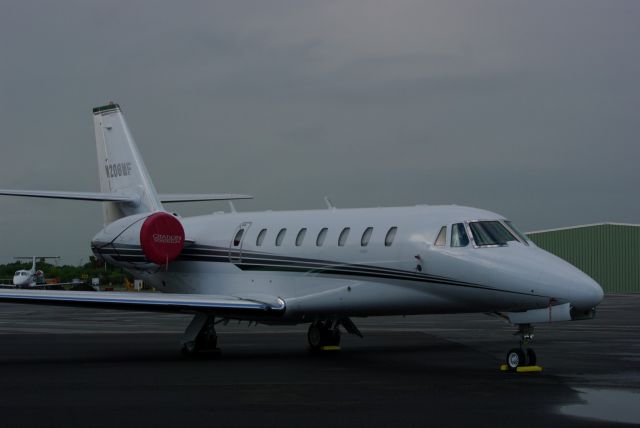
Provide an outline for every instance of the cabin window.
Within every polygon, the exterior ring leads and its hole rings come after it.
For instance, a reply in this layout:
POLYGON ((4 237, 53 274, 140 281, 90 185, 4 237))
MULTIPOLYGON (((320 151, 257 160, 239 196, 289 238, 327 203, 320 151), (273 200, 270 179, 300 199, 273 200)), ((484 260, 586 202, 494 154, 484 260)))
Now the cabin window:
POLYGON ((285 236, 286 232, 286 228, 282 228, 279 232, 276 238, 276 246, 281 246, 285 236))
POLYGON ((486 221, 470 222, 469 226, 475 242, 476 246, 494 246, 505 245, 510 241, 518 241, 500 221, 494 220, 496 221, 486 221))
POLYGON ((528 245, 529 238, 514 225, 511 221, 507 220, 503 221, 513 233, 514 232, 521 240, 525 245, 528 245))
POLYGON ((451 234, 451 247, 466 247, 469 243, 469 239, 467 234, 463 223, 457 223, 452 225, 451 234))
POLYGON ((239 246, 242 240, 242 237, 244 233, 244 229, 239 229, 241 230, 238 230, 234 238, 233 242, 233 246, 239 246))
POLYGON ((295 245, 297 246, 301 246, 303 242, 307 230, 306 228, 302 228, 298 233, 296 238, 295 245))
POLYGON ((373 231, 373 227, 367 227, 363 233, 361 240, 361 246, 367 246, 369 242, 373 231))
POLYGON ((435 246, 444 247, 446 244, 446 236, 447 228, 446 226, 442 226, 438 234, 434 243, 435 246))
POLYGON ((390 246, 391 246, 393 242, 397 231, 397 227, 391 227, 388 231, 385 237, 385 246, 389 247, 390 246))
POLYGON ((259 233, 256 240, 256 244, 257 246, 261 246, 263 244, 267 231, 267 229, 262 229, 259 233))
POLYGON ((325 227, 326 228, 322 228, 318 234, 316 241, 316 245, 318 246, 322 246, 324 243, 327 233, 328 229, 325 227))
POLYGON ((338 245, 340 246, 344 246, 348 237, 350 230, 350 228, 349 227, 345 227, 341 232, 339 236, 338 245))

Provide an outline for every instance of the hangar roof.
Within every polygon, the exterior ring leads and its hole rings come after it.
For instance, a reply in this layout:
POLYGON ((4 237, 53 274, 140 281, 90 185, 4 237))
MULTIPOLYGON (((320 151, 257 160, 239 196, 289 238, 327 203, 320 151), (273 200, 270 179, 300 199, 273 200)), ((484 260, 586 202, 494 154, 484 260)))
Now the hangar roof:
POLYGON ((581 225, 577 225, 565 227, 541 230, 526 232, 527 235, 532 234, 544 233, 582 228, 601 226, 608 225, 619 226, 636 227, 640 227, 640 224, 623 223, 611 222, 602 222, 600 223, 587 224, 581 225))

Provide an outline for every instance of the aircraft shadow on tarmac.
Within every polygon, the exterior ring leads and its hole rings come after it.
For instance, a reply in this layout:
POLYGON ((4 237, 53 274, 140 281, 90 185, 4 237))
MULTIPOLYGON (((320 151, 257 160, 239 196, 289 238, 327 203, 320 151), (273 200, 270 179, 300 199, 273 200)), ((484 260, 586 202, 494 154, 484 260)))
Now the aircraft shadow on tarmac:
POLYGON ((225 365, 229 364, 250 366, 258 364, 301 365, 310 368, 329 365, 346 366, 354 369, 381 366, 393 371, 419 370, 423 372, 432 370, 458 372, 495 370, 499 362, 495 355, 426 333, 370 334, 365 340, 355 339, 346 340, 340 351, 311 352, 303 342, 304 336, 297 334, 280 334, 258 333, 235 336, 231 333, 221 335, 222 351, 205 353, 194 357, 183 357, 178 350, 180 335, 170 334, 101 334, 96 336, 84 334, 62 335, 6 335, 0 350, 0 365, 79 364, 175 363, 187 366, 195 364, 225 365))

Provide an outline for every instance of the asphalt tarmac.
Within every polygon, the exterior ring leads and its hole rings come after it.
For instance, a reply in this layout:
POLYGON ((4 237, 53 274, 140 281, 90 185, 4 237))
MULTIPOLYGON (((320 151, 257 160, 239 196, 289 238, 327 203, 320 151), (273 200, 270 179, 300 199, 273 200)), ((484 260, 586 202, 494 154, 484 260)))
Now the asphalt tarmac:
POLYGON ((278 327, 229 324, 218 329, 221 355, 188 360, 179 356, 180 335, 190 320, 189 316, 0 304, 0 427, 111 427, 134 426, 174 427, 197 426, 280 426, 325 427, 417 426, 568 427, 616 426, 615 420, 640 424, 640 295, 607 296, 594 320, 553 324, 537 328, 534 344, 543 373, 503 373, 497 369, 507 350, 517 344, 515 329, 502 321, 483 315, 416 316, 354 319, 366 338, 343 334, 341 351, 315 355, 306 350, 306 326, 278 327))

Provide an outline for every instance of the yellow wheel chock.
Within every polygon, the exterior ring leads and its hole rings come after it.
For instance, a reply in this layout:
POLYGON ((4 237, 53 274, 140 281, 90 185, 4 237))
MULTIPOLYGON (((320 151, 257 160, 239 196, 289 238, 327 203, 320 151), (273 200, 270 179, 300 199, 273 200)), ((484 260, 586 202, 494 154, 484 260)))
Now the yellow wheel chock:
MULTIPOLYGON (((532 365, 534 366, 518 366, 515 371, 515 372, 519 373, 534 372, 542 372, 543 368, 542 367, 537 365, 532 365)), ((510 371, 508 365, 504 363, 500 365, 500 370, 504 372, 506 371, 506 372, 510 371)))
POLYGON ((340 346, 330 345, 326 346, 321 346, 320 349, 322 351, 340 351, 340 346))

